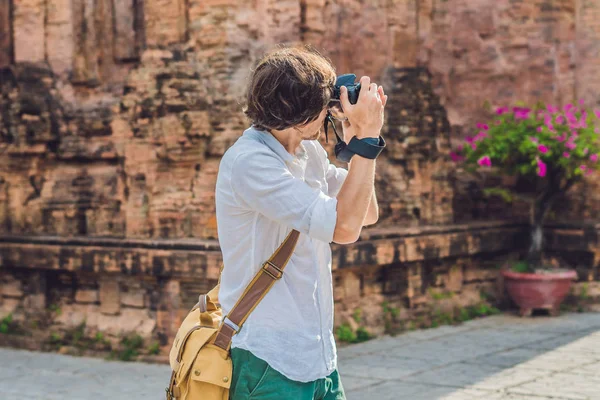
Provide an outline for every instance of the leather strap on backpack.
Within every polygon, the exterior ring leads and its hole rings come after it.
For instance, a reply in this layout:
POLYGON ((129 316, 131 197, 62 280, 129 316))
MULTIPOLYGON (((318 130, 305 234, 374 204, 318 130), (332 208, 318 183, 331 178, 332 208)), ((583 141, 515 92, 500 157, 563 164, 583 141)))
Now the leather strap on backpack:
POLYGON ((245 290, 229 313, 224 319, 216 335, 214 342, 215 345, 225 350, 229 350, 233 335, 238 332, 250 314, 271 288, 275 282, 283 277, 283 271, 289 260, 296 246, 299 236, 299 232, 293 229, 285 240, 274 253, 269 260, 264 263, 259 271, 248 285, 245 290))

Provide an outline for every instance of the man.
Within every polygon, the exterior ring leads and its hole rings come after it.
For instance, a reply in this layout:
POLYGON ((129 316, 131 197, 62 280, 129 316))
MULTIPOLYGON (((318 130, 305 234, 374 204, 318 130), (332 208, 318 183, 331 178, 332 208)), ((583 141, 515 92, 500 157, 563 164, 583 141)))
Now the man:
MULTIPOLYGON (((354 155, 347 170, 330 165, 326 152, 318 141, 327 113, 336 77, 335 70, 326 58, 310 48, 283 48, 266 55, 258 64, 250 79, 244 111, 253 124, 222 158, 216 188, 216 208, 218 231, 224 264, 219 295, 224 315, 231 309, 261 266, 281 244, 292 229, 300 231, 300 237, 283 275, 253 311, 232 342, 233 376, 230 395, 231 400, 255 399, 334 400, 346 399, 338 373, 333 327, 333 303, 330 243, 348 244, 357 241, 363 226, 375 223, 378 218, 378 208, 374 190, 375 160, 354 155)), ((378 138, 382 127, 387 98, 382 88, 363 76, 358 103, 350 105, 346 88, 342 88, 340 99, 346 119, 343 123, 344 140, 378 138)))

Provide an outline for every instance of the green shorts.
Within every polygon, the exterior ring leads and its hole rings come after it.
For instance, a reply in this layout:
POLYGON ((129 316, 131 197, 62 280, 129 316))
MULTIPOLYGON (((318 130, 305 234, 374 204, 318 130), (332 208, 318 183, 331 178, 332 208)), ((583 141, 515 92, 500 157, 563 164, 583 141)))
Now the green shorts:
POLYGON ((244 400, 248 399, 265 400, 280 400, 284 399, 303 400, 345 400, 344 391, 337 370, 327 377, 310 382, 304 383, 291 380, 270 367, 265 361, 256 357, 248 351, 242 349, 232 348, 231 353, 233 365, 233 373, 230 391, 230 400, 244 400))

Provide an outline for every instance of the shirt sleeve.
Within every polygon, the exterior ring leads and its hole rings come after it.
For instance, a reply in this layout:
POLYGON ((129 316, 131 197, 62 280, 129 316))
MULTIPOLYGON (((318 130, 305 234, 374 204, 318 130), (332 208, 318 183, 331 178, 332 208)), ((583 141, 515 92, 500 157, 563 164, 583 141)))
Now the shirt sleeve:
POLYGON ((326 195, 322 191, 312 188, 302 180, 294 177, 289 171, 284 162, 275 155, 269 152, 260 151, 241 154, 233 161, 231 182, 232 190, 237 202, 244 207, 254 210, 271 219, 316 239, 332 243, 337 217, 337 199, 326 195))
POLYGON ((349 172, 346 169, 337 167, 333 164, 331 164, 327 159, 327 165, 326 178, 328 186, 328 192, 329 196, 333 197, 337 196, 349 172))

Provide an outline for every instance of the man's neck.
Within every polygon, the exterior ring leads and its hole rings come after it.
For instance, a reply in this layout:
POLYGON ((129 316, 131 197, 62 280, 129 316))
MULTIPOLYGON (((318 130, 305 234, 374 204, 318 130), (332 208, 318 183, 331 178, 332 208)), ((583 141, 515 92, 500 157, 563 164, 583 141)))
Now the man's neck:
POLYGON ((300 146, 302 139, 298 132, 292 128, 283 130, 276 130, 272 129, 271 133, 284 147, 289 154, 294 155, 300 146))

